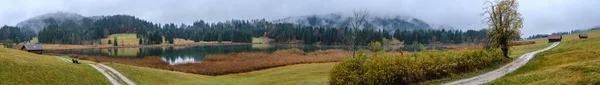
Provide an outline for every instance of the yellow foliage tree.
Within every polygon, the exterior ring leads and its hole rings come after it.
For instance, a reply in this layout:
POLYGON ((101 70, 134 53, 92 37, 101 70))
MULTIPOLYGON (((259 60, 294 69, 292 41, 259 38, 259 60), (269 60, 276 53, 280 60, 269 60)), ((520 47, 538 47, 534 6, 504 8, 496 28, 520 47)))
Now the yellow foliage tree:
POLYGON ((515 40, 515 38, 519 36, 520 34, 520 30, 522 27, 523 23, 523 19, 518 11, 518 2, 515 0, 501 0, 493 2, 487 1, 491 5, 485 9, 487 9, 482 15, 488 17, 484 19, 488 25, 488 36, 489 42, 486 44, 494 48, 499 48, 502 50, 504 57, 508 57, 509 46, 509 42, 515 40))

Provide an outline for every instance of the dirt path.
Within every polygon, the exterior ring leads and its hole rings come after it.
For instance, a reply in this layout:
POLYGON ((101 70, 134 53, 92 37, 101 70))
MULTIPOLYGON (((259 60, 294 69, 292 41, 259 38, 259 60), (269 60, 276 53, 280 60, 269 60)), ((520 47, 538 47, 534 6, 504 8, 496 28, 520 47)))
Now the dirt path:
POLYGON ((107 78, 108 78, 110 82, 114 85, 122 85, 122 84, 118 82, 120 81, 124 82, 128 85, 136 85, 136 84, 126 77, 116 70, 111 67, 101 64, 88 64, 100 72, 107 78))
POLYGON ((98 65, 107 69, 118 76, 119 78, 120 79, 124 81, 129 85, 136 85, 136 84, 126 77, 119 72, 113 68, 102 64, 100 64, 98 65))
POLYGON ((525 54, 521 56, 517 59, 504 66, 500 68, 484 74, 469 78, 456 81, 444 84, 445 85, 473 85, 485 83, 492 81, 509 73, 512 72, 526 64, 530 59, 534 57, 535 54, 548 50, 557 46, 560 42, 555 42, 557 43, 554 43, 550 46, 541 50, 536 51, 525 54))
POLYGON ((109 79, 110 82, 114 85, 121 85, 116 79, 111 76, 110 75, 110 74, 105 71, 106 70, 102 68, 93 64, 87 64, 89 65, 96 69, 98 71, 102 73, 105 77, 109 79))

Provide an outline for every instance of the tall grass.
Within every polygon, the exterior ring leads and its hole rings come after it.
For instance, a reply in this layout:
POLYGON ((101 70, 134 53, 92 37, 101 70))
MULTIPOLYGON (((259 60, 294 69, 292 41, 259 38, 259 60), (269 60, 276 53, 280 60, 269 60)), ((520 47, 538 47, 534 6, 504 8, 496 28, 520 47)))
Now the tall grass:
POLYGON ((385 55, 385 52, 380 52, 373 54, 365 54, 365 51, 360 52, 354 57, 345 59, 336 66, 334 67, 330 76, 330 84, 336 85, 357 84, 366 84, 370 85, 375 84, 411 84, 423 82, 429 80, 437 79, 457 74, 472 72, 489 67, 500 65, 511 60, 511 59, 503 57, 501 51, 497 50, 473 49, 475 50, 446 51, 428 50, 413 53, 412 55, 385 55))

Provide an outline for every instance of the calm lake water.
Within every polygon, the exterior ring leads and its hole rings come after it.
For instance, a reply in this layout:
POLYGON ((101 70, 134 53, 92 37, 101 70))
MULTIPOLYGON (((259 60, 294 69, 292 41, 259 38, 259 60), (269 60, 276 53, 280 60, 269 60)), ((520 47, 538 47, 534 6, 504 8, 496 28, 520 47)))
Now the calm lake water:
MULTIPOLYGON (((310 52, 318 50, 338 49, 351 50, 353 46, 335 45, 296 45, 282 44, 278 45, 260 44, 254 44, 250 45, 225 45, 203 46, 168 46, 164 47, 144 48, 124 48, 102 49, 87 49, 65 50, 59 50, 47 51, 47 53, 70 54, 88 55, 99 56, 108 56, 118 58, 141 58, 153 56, 159 56, 166 62, 171 64, 175 64, 195 62, 201 62, 206 55, 221 54, 235 53, 242 52, 264 52, 271 53, 277 50, 288 49, 299 49, 305 52, 310 52)), ((391 51, 413 51, 418 50, 420 46, 407 45, 402 47, 400 46, 384 46, 391 51)), ((428 45, 425 47, 440 49, 438 48, 444 45, 428 45)), ((357 48, 366 48, 366 46, 360 46, 357 48)))

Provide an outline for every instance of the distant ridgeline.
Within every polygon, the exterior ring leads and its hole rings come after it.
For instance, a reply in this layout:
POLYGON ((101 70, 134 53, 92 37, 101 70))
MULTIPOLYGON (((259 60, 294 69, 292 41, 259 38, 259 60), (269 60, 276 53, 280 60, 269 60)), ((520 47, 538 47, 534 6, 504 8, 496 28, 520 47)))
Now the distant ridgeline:
MULTIPOLYGON (((173 43, 173 38, 178 38, 196 41, 222 41, 245 42, 251 42, 253 37, 267 37, 274 40, 275 43, 281 43, 300 42, 305 44, 344 45, 358 44, 363 45, 373 41, 379 41, 395 39, 406 42, 405 44, 420 43, 424 44, 435 43, 476 43, 482 41, 485 37, 487 30, 469 30, 465 31, 448 28, 442 28, 434 29, 429 24, 417 19, 387 18, 377 17, 370 20, 360 29, 356 29, 349 28, 348 24, 343 24, 351 20, 346 18, 332 19, 327 19, 320 17, 304 17, 307 23, 285 22, 283 20, 271 21, 267 21, 263 19, 247 20, 229 20, 224 22, 208 23, 201 20, 195 22, 191 25, 182 24, 178 25, 171 23, 162 25, 150 22, 128 15, 95 16, 91 17, 78 17, 79 14, 59 12, 42 15, 19 23, 17 26, 23 30, 22 34, 32 34, 30 35, 6 35, 2 33, 0 40, 5 40, 5 36, 22 36, 29 39, 18 39, 18 41, 29 40, 37 33, 39 43, 73 44, 99 44, 101 38, 107 38, 109 34, 126 33, 136 33, 138 38, 142 41, 140 44, 159 44, 163 43, 163 36, 167 43, 173 43)), ((302 20, 291 20, 303 22, 302 20)), ((16 41, 16 39, 10 39, 16 41)))

